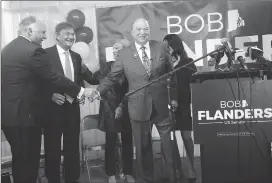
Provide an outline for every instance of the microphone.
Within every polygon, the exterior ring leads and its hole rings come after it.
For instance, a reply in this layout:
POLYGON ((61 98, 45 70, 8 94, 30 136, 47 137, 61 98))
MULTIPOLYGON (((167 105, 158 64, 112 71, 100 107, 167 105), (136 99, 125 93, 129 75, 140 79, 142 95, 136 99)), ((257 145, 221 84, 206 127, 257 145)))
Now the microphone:
POLYGON ((214 53, 209 56, 216 59, 218 59, 216 60, 221 59, 224 55, 224 51, 220 50, 219 51, 214 53))
POLYGON ((245 65, 245 60, 242 56, 238 56, 237 59, 238 62, 240 63, 241 67, 245 69, 246 70, 248 70, 248 68, 246 64, 245 65))
POLYGON ((220 50, 220 51, 214 53, 210 55, 211 58, 208 62, 208 66, 211 66, 211 64, 215 65, 214 69, 217 70, 219 69, 219 64, 221 60, 221 59, 224 55, 224 51, 220 50))
POLYGON ((252 60, 254 60, 258 58, 258 57, 263 55, 263 51, 257 47, 248 47, 247 49, 247 53, 252 60))
POLYGON ((257 62, 259 62, 261 64, 268 64, 269 62, 268 60, 263 57, 263 51, 257 47, 248 47, 247 52, 247 53, 252 60, 255 60, 256 58, 257 62))
POLYGON ((231 46, 229 42, 228 43, 227 39, 222 39, 221 42, 225 48, 225 52, 227 56, 228 60, 228 67, 230 67, 232 62, 233 60, 234 62, 234 58, 232 52, 230 48, 231 46))
POLYGON ((242 49, 234 48, 233 51, 234 49, 233 54, 234 54, 236 63, 240 62, 239 63, 242 69, 247 70, 248 70, 248 67, 246 63, 245 64, 246 51, 245 53, 244 49, 242 49))

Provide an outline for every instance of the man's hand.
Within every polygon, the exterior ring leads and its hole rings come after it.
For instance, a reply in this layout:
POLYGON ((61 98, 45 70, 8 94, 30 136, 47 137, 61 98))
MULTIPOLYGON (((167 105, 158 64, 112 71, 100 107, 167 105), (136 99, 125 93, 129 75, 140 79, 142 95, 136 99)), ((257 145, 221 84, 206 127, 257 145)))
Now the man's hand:
POLYGON ((81 65, 81 69, 82 73, 85 73, 88 69, 84 62, 82 60, 81 65))
POLYGON ((175 111, 177 110, 178 104, 176 100, 172 100, 171 103, 172 110, 175 111))
POLYGON ((101 100, 100 93, 95 89, 89 88, 85 88, 84 91, 84 96, 86 97, 92 102, 96 99, 101 100))
POLYGON ((118 106, 115 111, 115 119, 120 119, 123 115, 123 108, 119 106, 118 106))
POLYGON ((58 93, 54 93, 52 97, 53 102, 54 102, 59 105, 63 105, 64 104, 66 99, 65 100, 65 96, 58 93))

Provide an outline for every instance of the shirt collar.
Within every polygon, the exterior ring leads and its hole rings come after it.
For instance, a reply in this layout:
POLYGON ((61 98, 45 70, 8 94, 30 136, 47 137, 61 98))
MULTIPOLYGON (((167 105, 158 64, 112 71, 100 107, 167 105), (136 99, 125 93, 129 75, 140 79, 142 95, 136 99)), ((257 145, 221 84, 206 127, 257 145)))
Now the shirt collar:
POLYGON ((64 54, 66 52, 70 54, 69 50, 66 51, 61 47, 57 44, 56 46, 58 51, 59 55, 64 54))
MULTIPOLYGON (((137 51, 141 51, 140 50, 142 46, 142 45, 139 44, 135 42, 135 44, 137 51)), ((145 50, 150 50, 150 46, 148 41, 145 45, 143 45, 145 48, 145 50)))
POLYGON ((21 35, 18 35, 26 39, 30 42, 32 42, 30 39, 25 36, 21 35))
POLYGON ((180 56, 178 59, 178 60, 173 63, 173 67, 175 67, 179 64, 180 60, 180 56))

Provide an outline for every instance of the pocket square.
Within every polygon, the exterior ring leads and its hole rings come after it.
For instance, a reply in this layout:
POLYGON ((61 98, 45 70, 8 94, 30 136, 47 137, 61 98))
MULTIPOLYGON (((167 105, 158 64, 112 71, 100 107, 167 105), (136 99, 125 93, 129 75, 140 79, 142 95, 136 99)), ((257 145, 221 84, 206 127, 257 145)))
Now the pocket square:
POLYGON ((160 61, 164 59, 163 57, 160 57, 159 61, 160 59, 160 61))

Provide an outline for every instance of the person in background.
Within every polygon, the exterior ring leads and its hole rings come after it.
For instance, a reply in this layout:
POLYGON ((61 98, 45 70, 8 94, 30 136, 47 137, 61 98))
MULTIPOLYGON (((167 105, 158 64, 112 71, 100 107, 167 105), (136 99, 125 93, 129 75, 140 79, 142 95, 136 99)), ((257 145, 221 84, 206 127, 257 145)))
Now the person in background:
MULTIPOLYGON (((118 137, 118 133, 122 132, 121 133, 122 153, 122 164, 124 176, 123 178, 127 180, 128 183, 136 182, 132 176, 133 170, 133 147, 132 132, 128 112, 127 105, 127 101, 122 102, 123 97, 128 91, 128 84, 126 79, 123 78, 118 81, 102 98, 99 115, 100 129, 106 132, 106 137, 105 160, 105 166, 106 172, 109 177, 109 183, 116 183, 116 169, 117 155, 113 155, 113 152, 116 152, 116 149, 118 137)), ((116 59, 120 50, 130 45, 129 41, 125 39, 119 39, 114 42, 113 47, 113 51, 114 59, 116 59)), ((106 62, 106 68, 109 73, 114 61, 106 62)))
POLYGON ((40 159, 41 139, 41 128, 40 115, 43 108, 41 101, 44 97, 40 86, 47 82, 56 87, 62 92, 67 94, 73 98, 81 99, 82 95, 87 96, 91 93, 90 90, 82 88, 78 85, 55 71, 48 61, 48 56, 43 48, 41 48, 42 41, 46 38, 46 29, 45 25, 33 16, 23 18, 19 25, 18 37, 13 40, 2 49, 1 54, 1 127, 7 140, 11 146, 12 158, 12 174, 14 183, 36 183, 40 159))
MULTIPOLYGON (((49 183, 60 183, 60 167, 62 151, 61 146, 61 138, 63 135, 63 155, 65 160, 64 167, 65 174, 64 175, 65 183, 77 183, 80 175, 79 137, 80 129, 80 111, 79 102, 75 100, 68 95, 52 85, 44 85, 45 100, 44 111, 44 137, 45 159, 45 172, 49 183)), ((49 62, 58 73, 66 77, 80 86, 84 80, 93 85, 99 84, 99 82, 83 63, 80 55, 72 51, 71 48, 75 41, 75 34, 73 26, 66 22, 57 23, 55 30, 56 38, 56 45, 45 49, 48 55, 49 62)))
MULTIPOLYGON (((178 95, 178 106, 175 114, 176 120, 176 129, 181 131, 181 134, 187 154, 189 161, 189 172, 188 179, 192 182, 196 180, 196 173, 194 165, 194 145, 191 132, 192 132, 192 121, 190 107, 191 99, 191 95, 190 84, 192 81, 192 74, 197 71, 195 64, 191 64, 176 72, 177 82, 177 87, 176 87, 178 95)), ((183 43, 179 36, 175 34, 168 34, 163 39, 168 45, 171 56, 172 63, 174 68, 177 68, 186 64, 194 60, 189 58, 184 48, 183 43)))

